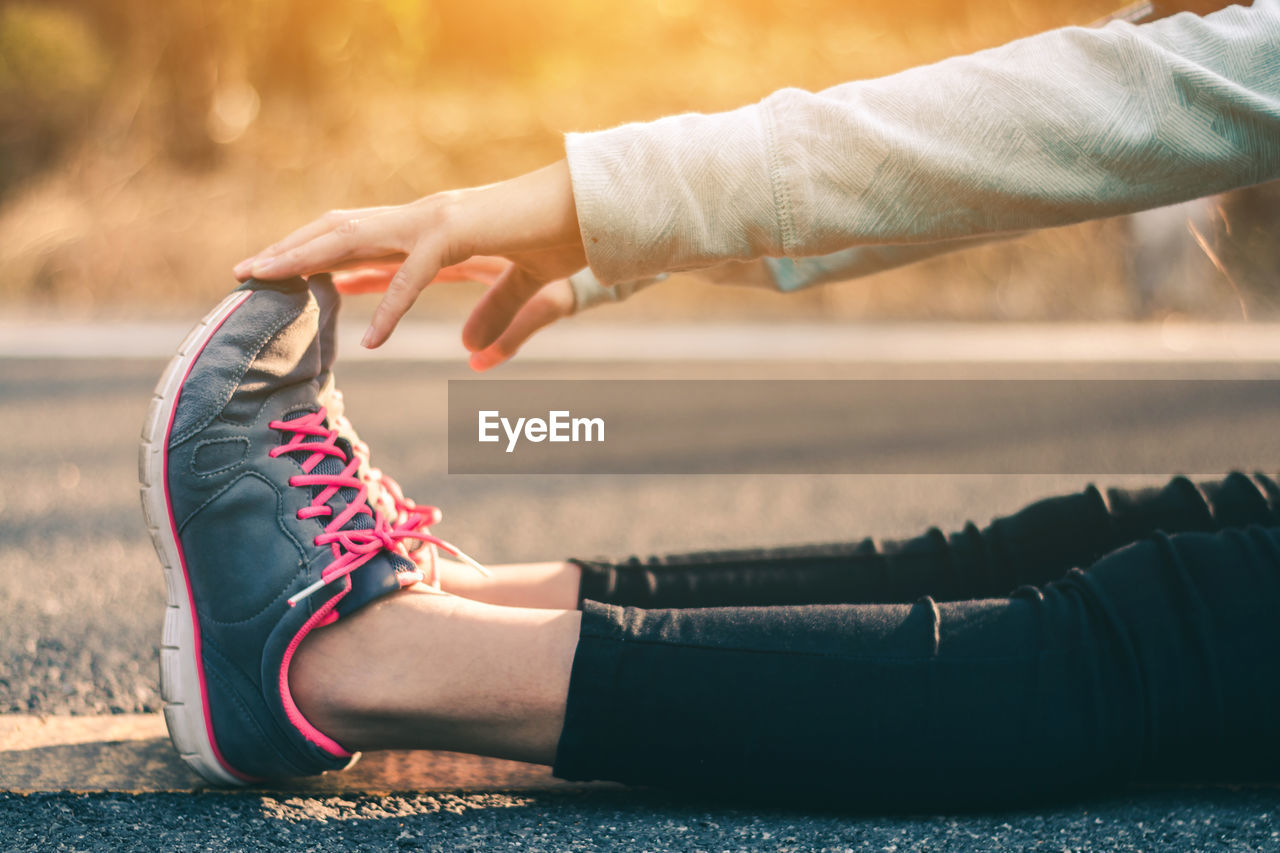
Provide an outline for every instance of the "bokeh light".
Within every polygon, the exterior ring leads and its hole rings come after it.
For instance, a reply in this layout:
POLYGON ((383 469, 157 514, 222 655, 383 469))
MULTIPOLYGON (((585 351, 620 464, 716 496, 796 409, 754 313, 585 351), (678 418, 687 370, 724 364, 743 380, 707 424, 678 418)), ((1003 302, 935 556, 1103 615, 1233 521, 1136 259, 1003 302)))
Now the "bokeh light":
MULTIPOLYGON (((1067 7, 1044 0, 564 0, 554 3, 477 0, 179 0, 165 4, 136 0, 11 0, 0 3, 0 282, 7 304, 80 314, 187 310, 230 287, 229 267, 243 256, 328 208, 402 202, 433 191, 509 177, 562 157, 562 134, 690 110, 715 111, 752 102, 785 85, 816 89, 994 45, 1055 26, 1086 23, 1113 10, 1110 0, 1087 0, 1067 7)), ((1120 222, 1103 222, 1055 231, 877 276, 869 281, 786 297, 690 283, 655 289, 614 315, 638 318, 790 312, 794 316, 1106 319, 1133 314, 1128 229, 1120 222)), ((1214 317, 1238 314, 1238 301, 1215 267, 1195 294, 1172 308, 1214 317)), ((460 286, 432 296, 440 313, 463 311, 475 292, 460 286)))

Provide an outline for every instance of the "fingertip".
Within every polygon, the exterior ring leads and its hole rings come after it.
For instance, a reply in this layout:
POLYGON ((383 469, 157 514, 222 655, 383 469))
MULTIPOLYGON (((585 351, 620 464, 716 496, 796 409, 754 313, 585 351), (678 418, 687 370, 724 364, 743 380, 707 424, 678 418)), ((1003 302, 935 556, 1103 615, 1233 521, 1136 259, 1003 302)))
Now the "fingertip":
POLYGON ((472 353, 468 360, 470 368, 477 372, 484 372, 502 363, 506 358, 489 350, 480 350, 482 351, 472 353))
POLYGON ((395 330, 402 315, 393 308, 388 307, 385 295, 383 300, 376 308, 362 342, 366 348, 375 349, 387 341, 395 330))

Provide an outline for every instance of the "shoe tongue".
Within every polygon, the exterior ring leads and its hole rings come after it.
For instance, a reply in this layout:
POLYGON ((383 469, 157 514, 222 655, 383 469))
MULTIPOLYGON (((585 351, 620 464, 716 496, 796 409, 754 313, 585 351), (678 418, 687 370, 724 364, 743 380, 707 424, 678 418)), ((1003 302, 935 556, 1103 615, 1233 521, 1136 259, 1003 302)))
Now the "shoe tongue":
MULTIPOLYGON (((335 456, 326 455, 312 470, 312 474, 326 476, 340 476, 348 463, 335 456)), ((329 499, 328 504, 331 508, 334 516, 340 514, 351 502, 355 501, 359 493, 357 489, 344 487, 329 499)), ((372 515, 357 513, 347 523, 344 528, 362 530, 375 527, 372 515)), ((338 438, 337 444, 350 460, 352 451, 345 439, 338 438)), ((326 487, 313 487, 313 498, 326 487)))
POLYGON ((317 336, 320 346, 320 372, 323 386, 325 376, 330 376, 337 357, 337 320, 340 310, 341 300, 328 274, 316 274, 307 279, 308 286, 319 307, 318 329, 317 336))

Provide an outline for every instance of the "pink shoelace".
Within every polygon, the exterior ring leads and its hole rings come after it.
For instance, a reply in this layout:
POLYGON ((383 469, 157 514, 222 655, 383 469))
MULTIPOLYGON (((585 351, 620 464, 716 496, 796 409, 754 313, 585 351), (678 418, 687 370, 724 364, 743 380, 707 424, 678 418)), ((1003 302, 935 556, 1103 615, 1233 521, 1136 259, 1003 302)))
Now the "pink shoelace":
MULTIPOLYGON (((332 517, 322 533, 314 537, 315 546, 330 546, 334 559, 321 571, 321 579, 289 598, 290 607, 332 582, 352 573, 386 549, 412 560, 417 570, 398 572, 402 587, 425 581, 424 567, 431 573, 430 587, 441 592, 435 558, 437 549, 487 575, 485 568, 453 545, 429 533, 428 526, 438 523, 443 513, 433 506, 418 506, 404 497, 397 483, 366 464, 358 451, 349 456, 337 443, 340 430, 329 427, 325 408, 315 412, 269 423, 269 427, 291 435, 287 442, 269 451, 272 458, 289 453, 308 453, 301 463, 302 474, 290 477, 289 484, 295 487, 322 487, 308 506, 298 511, 298 518, 332 517), (337 515, 328 503, 343 487, 357 490, 357 496, 337 515), (315 467, 330 455, 346 465, 338 474, 314 474, 315 467), (372 516, 374 525, 365 529, 347 529, 357 515, 372 516), (374 498, 377 509, 369 504, 371 486, 380 487, 374 498)), ((355 448, 358 438, 349 438, 355 448)))
POLYGON ((329 400, 329 420, 342 438, 348 441, 360 463, 357 476, 369 487, 368 500, 392 522, 394 529, 404 536, 400 540, 405 556, 414 562, 431 588, 441 592, 437 553, 442 552, 449 558, 473 569, 487 578, 491 574, 485 567, 451 543, 429 534, 428 528, 440 522, 443 515, 438 507, 427 505, 419 505, 407 498, 396 480, 372 465, 370 448, 360 437, 345 414, 345 398, 339 389, 329 384, 322 393, 322 397, 329 400))

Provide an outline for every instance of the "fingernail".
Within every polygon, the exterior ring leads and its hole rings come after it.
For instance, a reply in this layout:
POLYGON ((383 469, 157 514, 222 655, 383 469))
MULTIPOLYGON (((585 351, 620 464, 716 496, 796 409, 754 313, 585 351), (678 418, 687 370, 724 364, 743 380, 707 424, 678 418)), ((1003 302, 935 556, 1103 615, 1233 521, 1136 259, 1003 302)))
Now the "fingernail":
POLYGON ((368 348, 372 348, 372 342, 374 338, 374 330, 371 325, 366 331, 361 341, 361 346, 368 348))
POLYGON ((252 264, 252 258, 248 258, 240 262, 233 267, 233 274, 238 277, 244 275, 249 272, 252 264))
POLYGON ((469 363, 472 369, 478 372, 484 372, 498 365, 504 360, 501 355, 487 349, 473 353, 469 359, 469 363))
POLYGON ((256 276, 269 273, 276 263, 276 258, 265 258, 252 262, 251 269, 252 273, 256 276))

